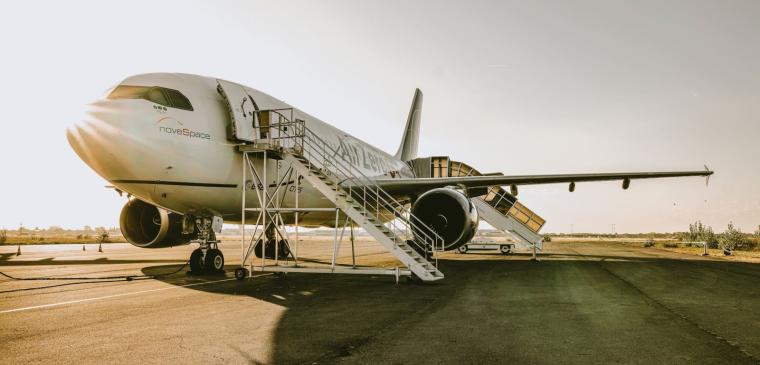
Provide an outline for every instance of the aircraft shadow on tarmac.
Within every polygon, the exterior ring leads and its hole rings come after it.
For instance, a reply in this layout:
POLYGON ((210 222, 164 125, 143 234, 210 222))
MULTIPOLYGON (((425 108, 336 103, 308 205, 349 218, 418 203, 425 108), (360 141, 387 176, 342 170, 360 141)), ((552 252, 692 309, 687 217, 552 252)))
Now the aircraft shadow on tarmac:
MULTIPOLYGON (((340 358, 361 354, 363 345, 373 343, 379 337, 405 338, 407 331, 440 326, 439 341, 468 342, 470 357, 460 357, 461 361, 470 362, 482 355, 489 356, 480 339, 465 339, 469 328, 489 318, 489 309, 483 309, 479 302, 498 308, 505 306, 527 310, 554 293, 557 301, 567 301, 568 286, 597 286, 596 280, 579 273, 591 272, 616 283, 629 280, 620 275, 631 275, 639 280, 641 275, 650 275, 646 282, 654 282, 662 293, 692 297, 704 291, 714 291, 716 285, 725 286, 727 290, 741 291, 744 282, 755 282, 760 275, 760 265, 725 261, 698 261, 651 257, 596 256, 569 254, 541 254, 541 263, 524 260, 502 260, 471 255, 466 259, 440 259, 440 268, 447 275, 443 281, 424 285, 404 283, 395 286, 393 277, 377 276, 324 274, 289 274, 285 277, 267 276, 241 281, 231 281, 188 287, 188 289, 221 294, 244 295, 284 307, 287 311, 278 323, 271 346, 273 363, 333 362, 340 358)), ((492 332, 501 336, 526 336, 515 332, 511 325, 497 320, 490 325, 492 332)), ((177 270, 176 264, 145 267, 142 272, 148 276, 177 270)), ((179 285, 187 282, 184 272, 158 279, 179 285)), ((422 349, 432 339, 409 336, 406 340, 422 349)), ((554 331, 550 322, 534 328, 539 333, 550 334, 554 331)), ((217 280, 222 276, 204 276, 197 280, 217 280)), ((234 348, 241 355, 252 361, 252 356, 234 348)), ((231 278, 234 267, 230 267, 224 275, 231 278)), ((511 355, 505 354, 503 360, 509 360, 511 355)))

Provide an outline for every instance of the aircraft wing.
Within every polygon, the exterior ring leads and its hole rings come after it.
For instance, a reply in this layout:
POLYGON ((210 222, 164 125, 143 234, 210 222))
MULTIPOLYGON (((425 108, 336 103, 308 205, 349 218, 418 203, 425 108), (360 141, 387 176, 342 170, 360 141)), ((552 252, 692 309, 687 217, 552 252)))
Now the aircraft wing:
POLYGON ((376 185, 394 195, 402 195, 419 193, 436 188, 450 186, 459 186, 478 191, 483 191, 485 195, 485 189, 490 186, 527 185, 562 183, 573 183, 593 181, 626 180, 675 177, 698 176, 709 177, 714 172, 707 169, 700 171, 647 172, 599 173, 570 174, 536 175, 510 175, 468 176, 463 177, 380 179, 375 180, 376 185))

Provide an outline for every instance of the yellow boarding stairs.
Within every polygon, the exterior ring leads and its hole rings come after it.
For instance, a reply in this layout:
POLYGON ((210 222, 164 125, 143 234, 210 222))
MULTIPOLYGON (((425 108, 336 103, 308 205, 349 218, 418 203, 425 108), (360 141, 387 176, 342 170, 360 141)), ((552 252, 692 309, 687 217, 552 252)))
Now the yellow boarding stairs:
MULTIPOLYGON (((507 233, 514 238, 518 246, 525 248, 543 250, 543 237, 539 232, 546 221, 519 202, 517 198, 499 186, 490 186, 485 194, 471 199, 478 211, 480 217, 495 228, 507 233)), ((437 156, 417 159, 412 161, 412 166, 419 177, 447 177, 470 176, 484 176, 480 172, 465 163, 451 160, 445 156, 437 156)))

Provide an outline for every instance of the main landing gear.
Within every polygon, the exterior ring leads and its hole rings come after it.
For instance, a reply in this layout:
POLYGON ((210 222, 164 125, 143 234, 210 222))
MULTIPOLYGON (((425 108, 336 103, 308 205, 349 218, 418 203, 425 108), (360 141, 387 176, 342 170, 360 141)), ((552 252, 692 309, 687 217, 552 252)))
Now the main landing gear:
POLYGON ((189 261, 190 270, 189 273, 195 275, 224 273, 224 256, 222 252, 218 247, 219 242, 216 238, 214 231, 211 228, 212 220, 208 218, 197 218, 195 223, 198 230, 198 236, 200 247, 194 250, 191 255, 189 261))

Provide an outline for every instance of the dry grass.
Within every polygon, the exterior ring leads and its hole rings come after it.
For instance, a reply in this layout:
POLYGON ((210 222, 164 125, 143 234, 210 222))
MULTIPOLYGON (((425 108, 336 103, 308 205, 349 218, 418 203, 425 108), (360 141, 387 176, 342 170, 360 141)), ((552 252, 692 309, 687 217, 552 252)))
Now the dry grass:
MULTIPOLYGON (((49 234, 39 235, 35 234, 13 235, 9 233, 4 244, 5 245, 11 245, 50 244, 86 244, 99 243, 99 237, 95 234, 90 235, 66 234, 49 234)), ((127 241, 120 235, 111 235, 106 243, 123 243, 127 241)))
MULTIPOLYGON (((650 238, 613 238, 595 237, 553 237, 553 243, 589 242, 612 243, 626 245, 634 247, 644 247, 644 243, 650 238)), ((655 243, 654 248, 680 253, 700 256, 704 252, 702 247, 688 247, 674 239, 658 238, 653 239, 655 243)), ((724 256, 722 249, 708 249, 708 254, 714 257, 719 256, 728 260, 760 263, 760 249, 756 249, 746 251, 734 250, 732 256, 724 256)))

